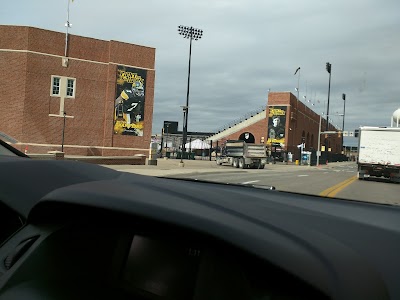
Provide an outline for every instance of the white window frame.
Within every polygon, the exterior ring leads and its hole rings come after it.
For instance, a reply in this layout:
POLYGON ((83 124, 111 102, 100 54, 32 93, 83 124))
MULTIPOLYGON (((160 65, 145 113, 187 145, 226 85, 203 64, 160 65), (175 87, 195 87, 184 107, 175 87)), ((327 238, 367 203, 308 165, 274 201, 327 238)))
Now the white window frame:
POLYGON ((66 77, 65 80, 65 97, 68 98, 75 98, 76 88, 76 79, 74 78, 66 77), (72 95, 68 95, 68 91, 71 87, 68 86, 68 82, 71 81, 73 82, 72 91, 72 95))
POLYGON ((50 96, 54 97, 71 98, 75 98, 76 90, 76 78, 62 76, 56 75, 51 75, 50 94, 50 96), (58 86, 56 86, 54 81, 55 79, 59 79, 58 86), (72 88, 72 95, 68 95, 68 91, 72 88), (72 87, 68 87, 68 86, 69 81, 73 83, 72 87), (58 93, 54 93, 54 89, 57 87, 58 89, 58 93))
POLYGON ((59 76, 52 75, 51 78, 50 92, 50 96, 59 97, 61 94, 61 84, 62 78, 63 77, 59 76), (54 93, 54 87, 55 87, 54 83, 54 79, 56 79, 56 77, 59 81, 58 82, 58 94, 54 93))

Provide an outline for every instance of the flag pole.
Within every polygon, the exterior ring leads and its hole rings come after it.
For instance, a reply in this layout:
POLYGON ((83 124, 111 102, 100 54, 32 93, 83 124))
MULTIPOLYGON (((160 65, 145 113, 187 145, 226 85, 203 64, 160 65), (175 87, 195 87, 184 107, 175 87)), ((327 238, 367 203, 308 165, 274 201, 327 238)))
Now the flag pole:
POLYGON ((300 102, 299 93, 299 89, 300 77, 300 73, 301 71, 299 66, 298 71, 298 76, 297 91, 297 97, 300 102))
POLYGON ((299 92, 300 76, 300 72, 301 68, 299 67, 298 67, 295 72, 294 74, 295 76, 298 72, 297 89, 296 87, 297 92, 296 109, 296 117, 294 125, 294 131, 292 134, 293 138, 292 136, 293 149, 296 150, 297 141, 295 141, 296 133, 297 135, 298 119, 299 115, 298 110, 298 102, 300 101, 299 98, 299 92))
POLYGON ((65 49, 64 56, 67 57, 68 47, 68 36, 69 32, 68 31, 71 26, 71 25, 69 21, 69 14, 70 0, 67 0, 67 20, 65 25, 66 27, 65 45, 65 49))

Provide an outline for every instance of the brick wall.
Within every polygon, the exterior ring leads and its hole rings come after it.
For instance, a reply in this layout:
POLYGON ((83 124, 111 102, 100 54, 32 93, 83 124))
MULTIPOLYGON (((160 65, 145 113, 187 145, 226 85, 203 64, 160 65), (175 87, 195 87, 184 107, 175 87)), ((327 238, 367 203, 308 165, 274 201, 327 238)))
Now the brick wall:
POLYGON ((26 94, 25 95, 26 81, 27 55, 23 53, 0 52, 0 84, 1 88, 0 99, 0 131, 5 133, 18 140, 22 140, 23 128, 23 113, 26 94))
MULTIPOLYGON (((302 141, 302 137, 305 136, 306 150, 317 149, 318 147, 318 137, 319 115, 313 111, 301 102, 297 100, 296 96, 289 92, 270 92, 268 98, 268 106, 285 106, 287 107, 285 128, 286 146, 285 150, 292 152, 294 155, 294 159, 299 159, 299 151, 297 147, 302 141)), ((261 138, 264 137, 264 141, 267 142, 268 116, 269 110, 268 108, 264 119, 228 136, 222 140, 218 140, 218 145, 220 145, 227 140, 235 140, 239 139, 240 135, 246 132, 249 132, 253 134, 255 139, 255 143, 261 143, 261 138)), ((341 149, 341 139, 336 135, 330 135, 328 142, 334 153, 340 153, 341 149)), ((322 118, 322 123, 321 130, 324 131, 326 127, 326 121, 322 118)), ((331 131, 336 131, 336 128, 330 124, 328 129, 331 131)), ((321 134, 321 144, 324 144, 324 136, 321 134)), ((217 141, 213 141, 213 146, 215 147, 217 141)))
POLYGON ((28 39, 29 33, 29 27, 19 26, 0 26, 0 49, 7 49, 24 50, 28 49, 29 37, 28 39))
MULTIPOLYGON (((73 35, 69 34, 67 56, 75 58, 107 63, 111 62, 114 63, 133 66, 150 69, 154 69, 155 65, 155 48, 131 44, 113 40, 107 41, 92 38, 73 35)), ((0 28, 0 49, 4 49, 27 50, 55 55, 64 56, 65 48, 65 33, 51 31, 38 28, 21 26, 6 26, 2 25, 0 28)))
MULTIPOLYGON (((297 146, 301 143, 303 135, 305 138, 306 150, 317 149, 318 147, 318 137, 319 115, 312 110, 303 103, 297 100, 296 96, 289 92, 274 92, 269 94, 268 101, 268 105, 273 106, 284 105, 288 107, 286 122, 286 144, 287 150, 295 154, 295 159, 298 159, 299 153, 297 146)), ((342 148, 341 139, 336 135, 330 135, 328 142, 334 153, 340 153, 342 148)), ((322 121, 321 131, 326 130, 326 122, 323 118, 322 121)), ((338 130, 333 125, 329 124, 329 130, 334 131, 338 130)), ((324 136, 321 134, 321 144, 324 144, 324 136)))
MULTIPOLYGON (((0 52, 0 79, 2 83, 2 92, 0 96, 0 130, 24 143, 45 144, 41 146, 29 146, 30 152, 45 153, 51 150, 60 150, 64 118, 48 115, 60 113, 60 97, 50 97, 51 75, 55 75, 76 78, 76 93, 74 99, 65 98, 65 110, 70 118, 66 118, 64 144, 85 146, 87 148, 65 147, 66 154, 93 155, 131 155, 141 153, 147 154, 151 138, 154 95, 155 63, 155 49, 153 48, 113 41, 106 41, 71 35, 69 37, 69 63, 67 69, 61 64, 65 43, 65 34, 36 28, 17 26, 0 26, 0 49, 6 49, 0 52), (114 106, 116 87, 116 73, 118 64, 148 69, 145 88, 144 133, 142 137, 113 135, 114 106), (104 147, 137 148, 145 150, 99 149, 92 146, 104 147), (29 50, 37 53, 13 50, 29 50)), ((24 144, 18 147, 25 148, 24 144)))

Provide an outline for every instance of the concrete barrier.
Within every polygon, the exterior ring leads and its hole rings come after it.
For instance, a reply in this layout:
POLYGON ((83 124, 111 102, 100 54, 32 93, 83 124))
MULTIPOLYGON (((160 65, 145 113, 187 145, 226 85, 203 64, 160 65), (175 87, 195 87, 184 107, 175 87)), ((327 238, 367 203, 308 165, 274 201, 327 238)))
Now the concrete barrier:
POLYGON ((146 161, 146 155, 124 156, 65 156, 63 152, 57 151, 51 151, 50 153, 44 154, 30 154, 29 157, 35 160, 67 160, 80 161, 88 163, 98 164, 105 165, 145 165, 146 161))

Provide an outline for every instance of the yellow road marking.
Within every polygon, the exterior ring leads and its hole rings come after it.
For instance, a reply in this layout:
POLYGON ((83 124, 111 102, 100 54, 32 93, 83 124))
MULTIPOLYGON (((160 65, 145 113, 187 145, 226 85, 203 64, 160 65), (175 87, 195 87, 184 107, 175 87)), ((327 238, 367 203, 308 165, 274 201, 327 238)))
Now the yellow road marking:
POLYGON ((350 178, 323 191, 319 194, 320 196, 329 197, 333 197, 338 193, 358 179, 357 176, 357 175, 350 178))

